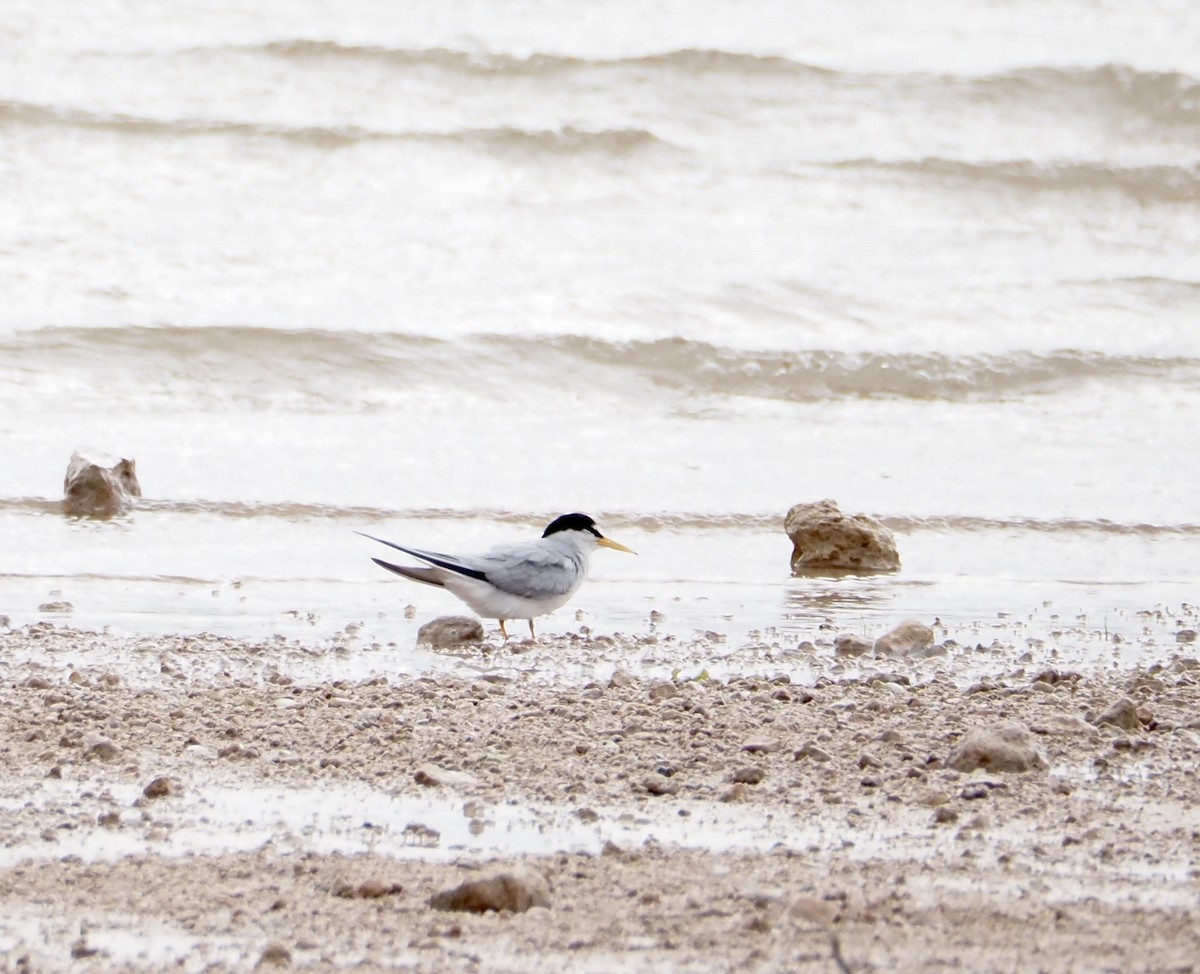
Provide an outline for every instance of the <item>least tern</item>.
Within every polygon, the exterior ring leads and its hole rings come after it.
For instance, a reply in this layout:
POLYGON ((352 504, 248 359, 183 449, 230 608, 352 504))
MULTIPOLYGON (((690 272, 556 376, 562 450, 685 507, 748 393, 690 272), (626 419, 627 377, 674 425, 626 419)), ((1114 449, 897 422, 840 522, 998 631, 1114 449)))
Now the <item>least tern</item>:
POLYGON ((587 573, 590 553, 599 546, 635 554, 631 549, 604 536, 590 516, 579 513, 564 514, 551 522, 538 540, 496 547, 481 555, 463 557, 411 548, 369 535, 362 535, 406 553, 426 564, 420 567, 401 566, 373 557, 377 565, 406 578, 448 590, 480 616, 498 619, 502 636, 507 640, 506 619, 528 619, 531 635, 536 638, 533 618, 550 613, 567 602, 579 588, 587 573))

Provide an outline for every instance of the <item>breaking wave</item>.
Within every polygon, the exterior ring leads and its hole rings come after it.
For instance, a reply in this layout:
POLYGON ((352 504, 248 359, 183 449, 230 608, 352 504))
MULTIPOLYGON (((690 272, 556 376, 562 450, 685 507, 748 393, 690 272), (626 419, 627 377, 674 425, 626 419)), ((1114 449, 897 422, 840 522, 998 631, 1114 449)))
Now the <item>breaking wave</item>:
POLYGON ((936 352, 855 352, 815 349, 792 352, 746 350, 681 338, 642 341, 617 341, 581 336, 522 337, 489 334, 458 340, 390 333, 224 326, 49 328, 0 337, 0 375, 13 386, 62 381, 68 375, 79 389, 94 381, 100 389, 118 379, 149 396, 186 393, 204 402, 286 402, 295 408, 352 408, 365 402, 384 403, 402 375, 408 385, 445 384, 469 373, 479 388, 515 388, 530 371, 538 375, 538 388, 550 388, 560 375, 568 384, 582 369, 617 388, 651 387, 693 398, 732 396, 799 402, 849 398, 961 402, 1001 401, 1062 392, 1087 382, 1140 381, 1200 384, 1200 358, 1182 356, 1123 355, 1070 349, 953 355, 936 352))

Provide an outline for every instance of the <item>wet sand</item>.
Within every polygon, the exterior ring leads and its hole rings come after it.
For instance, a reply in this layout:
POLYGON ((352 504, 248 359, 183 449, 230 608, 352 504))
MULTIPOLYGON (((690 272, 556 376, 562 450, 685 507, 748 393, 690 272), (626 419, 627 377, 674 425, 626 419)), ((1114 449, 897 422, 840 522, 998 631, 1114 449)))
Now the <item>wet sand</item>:
POLYGON ((1195 906, 1200 888, 1200 667, 1194 642, 1142 647, 1152 666, 1068 668, 1003 653, 979 673, 951 653, 934 668, 903 659, 852 667, 824 657, 755 676, 644 678, 620 660, 637 656, 637 639, 565 637, 463 657, 457 672, 336 679, 339 650, 201 637, 124 638, 42 625, 0 632, 0 738, 5 770, 0 798, 0 970, 406 969, 435 971, 790 970, 836 971, 1193 970, 1200 948, 1195 906), (547 878, 550 909, 480 914, 434 910, 430 897, 469 878, 524 865, 547 878), (1024 772, 949 767, 954 748, 970 730, 1003 721, 1026 728, 1043 765, 1024 772), (615 662, 603 679, 570 678, 575 659, 588 649, 615 662), (558 657, 557 677, 522 661, 558 657))

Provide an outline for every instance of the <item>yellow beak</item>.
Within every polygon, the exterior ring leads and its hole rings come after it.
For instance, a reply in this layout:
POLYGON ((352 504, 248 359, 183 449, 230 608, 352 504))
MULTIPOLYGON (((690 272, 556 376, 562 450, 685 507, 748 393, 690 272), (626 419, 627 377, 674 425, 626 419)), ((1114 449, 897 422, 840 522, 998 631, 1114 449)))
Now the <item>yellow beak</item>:
POLYGON ((636 555, 637 553, 631 549, 621 544, 606 537, 601 536, 597 540, 597 545, 603 547, 636 555))

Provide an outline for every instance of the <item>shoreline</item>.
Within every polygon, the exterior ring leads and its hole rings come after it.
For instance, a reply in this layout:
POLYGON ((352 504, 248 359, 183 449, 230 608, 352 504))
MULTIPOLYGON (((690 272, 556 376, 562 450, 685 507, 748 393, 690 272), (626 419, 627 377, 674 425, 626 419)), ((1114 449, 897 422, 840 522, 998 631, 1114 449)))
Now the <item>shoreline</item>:
POLYGON ((271 662, 272 642, 163 637, 163 653, 133 652, 118 638, 63 629, 1 632, 0 743, 5 755, 0 964, 18 970, 22 956, 37 970, 116 969, 359 965, 363 969, 465 970, 731 969, 926 970, 938 964, 979 969, 1187 969, 1200 949, 1200 932, 1192 921, 1200 853, 1200 665, 1192 645, 1151 667, 1081 673, 1045 665, 1007 665, 965 687, 945 673, 922 679, 903 659, 882 671, 795 683, 784 674, 647 680, 624 669, 571 686, 546 681, 537 668, 302 681, 271 662), (430 896, 495 867, 538 869, 549 882, 550 909, 480 915, 434 910, 430 896), (973 730, 1000 721, 1019 724, 1044 764, 1023 772, 950 767, 951 753, 973 730), (205 659, 204 673, 186 665, 190 653, 205 659))

